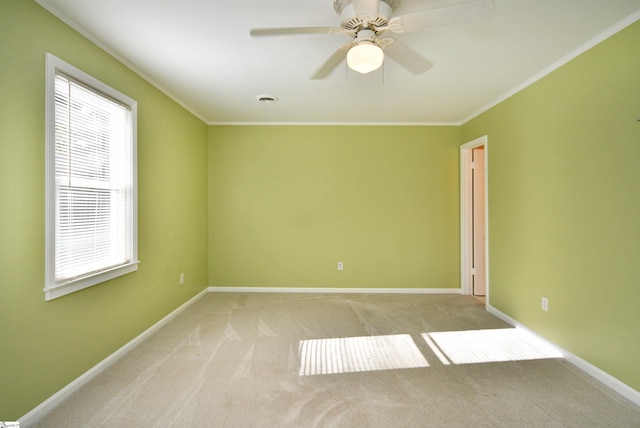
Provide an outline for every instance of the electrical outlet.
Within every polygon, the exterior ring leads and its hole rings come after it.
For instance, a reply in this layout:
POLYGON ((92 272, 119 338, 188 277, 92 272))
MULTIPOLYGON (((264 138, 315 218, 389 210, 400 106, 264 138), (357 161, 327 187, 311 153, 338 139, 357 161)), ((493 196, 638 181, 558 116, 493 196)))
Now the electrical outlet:
POLYGON ((546 312, 548 312, 548 298, 544 296, 542 296, 541 303, 541 309, 546 312))
POLYGON ((179 279, 179 283, 182 284, 184 284, 184 273, 180 273, 179 279))
POLYGON ((343 267, 343 262, 338 262, 337 267, 338 270, 341 271, 343 270, 344 266, 343 267))

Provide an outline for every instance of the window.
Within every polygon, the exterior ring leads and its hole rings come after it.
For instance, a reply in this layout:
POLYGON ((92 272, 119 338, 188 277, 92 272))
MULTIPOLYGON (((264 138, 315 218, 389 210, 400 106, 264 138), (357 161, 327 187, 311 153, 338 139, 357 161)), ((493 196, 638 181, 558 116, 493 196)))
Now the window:
POLYGON ((46 146, 45 150, 46 200, 46 228, 45 299, 50 300, 137 270, 136 123, 136 101, 131 99, 54 56, 46 54, 46 146))

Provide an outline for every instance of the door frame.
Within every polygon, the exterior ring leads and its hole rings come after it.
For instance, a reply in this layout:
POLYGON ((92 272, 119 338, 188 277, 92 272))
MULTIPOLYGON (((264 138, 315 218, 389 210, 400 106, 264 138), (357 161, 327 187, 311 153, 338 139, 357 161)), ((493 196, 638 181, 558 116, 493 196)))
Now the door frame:
POLYGON ((471 277, 472 273, 473 236, 472 231, 472 172, 471 168, 472 158, 472 150, 480 146, 484 146, 484 197, 485 237, 484 253, 486 292, 486 305, 489 305, 490 292, 489 269, 489 227, 488 204, 488 137, 485 135, 460 146, 460 215, 461 223, 460 227, 461 237, 461 290, 462 294, 469 295, 473 295, 473 289, 471 277))

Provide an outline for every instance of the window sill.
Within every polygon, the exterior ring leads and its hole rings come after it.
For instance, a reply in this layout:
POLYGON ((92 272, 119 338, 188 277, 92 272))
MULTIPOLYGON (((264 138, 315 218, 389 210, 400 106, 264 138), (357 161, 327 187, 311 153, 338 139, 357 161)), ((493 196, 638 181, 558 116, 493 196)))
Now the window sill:
POLYGON ((135 261, 124 265, 118 266, 112 269, 104 271, 63 284, 50 286, 49 285, 44 288, 45 296, 45 300, 49 301, 63 296, 89 287, 118 277, 138 270, 139 261, 135 261))

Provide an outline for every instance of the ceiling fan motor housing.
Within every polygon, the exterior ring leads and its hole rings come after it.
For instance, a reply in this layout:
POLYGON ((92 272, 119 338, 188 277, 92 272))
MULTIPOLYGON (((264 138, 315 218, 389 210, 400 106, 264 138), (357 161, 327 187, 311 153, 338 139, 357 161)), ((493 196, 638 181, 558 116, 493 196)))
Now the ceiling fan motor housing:
POLYGON ((377 27, 382 27, 387 25, 391 16, 391 12, 399 2, 399 0, 380 0, 377 16, 357 16, 354 6, 351 0, 334 0, 334 9, 340 14, 341 24, 342 27, 347 30, 357 31, 368 28, 377 27))

